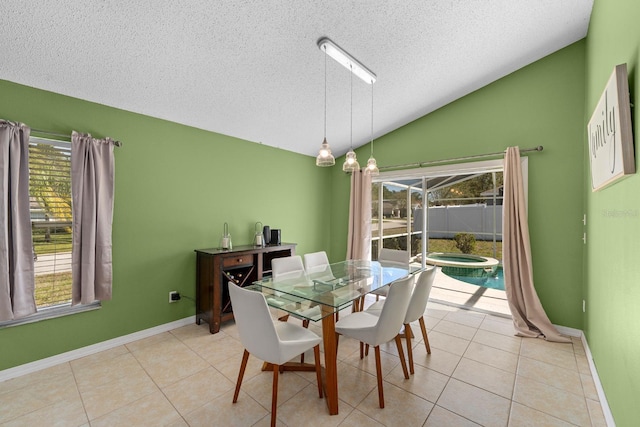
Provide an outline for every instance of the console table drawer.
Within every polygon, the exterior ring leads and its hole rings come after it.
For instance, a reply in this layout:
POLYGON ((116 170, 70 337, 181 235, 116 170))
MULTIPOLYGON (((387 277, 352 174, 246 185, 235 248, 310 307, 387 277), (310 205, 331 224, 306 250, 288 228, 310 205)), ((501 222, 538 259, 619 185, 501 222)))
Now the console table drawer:
POLYGON ((230 267, 245 265, 249 265, 253 263, 253 255, 237 255, 239 256, 227 257, 223 258, 223 267, 227 268, 230 267))

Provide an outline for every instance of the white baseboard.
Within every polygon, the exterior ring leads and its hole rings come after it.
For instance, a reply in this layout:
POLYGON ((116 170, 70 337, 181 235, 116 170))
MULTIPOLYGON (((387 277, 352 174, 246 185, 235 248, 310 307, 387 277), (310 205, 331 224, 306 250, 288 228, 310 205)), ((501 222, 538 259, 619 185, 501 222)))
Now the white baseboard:
POLYGON ((74 350, 4 370, 0 372, 0 382, 31 373, 93 354, 138 340, 194 323, 195 323, 195 315, 182 319, 126 335, 74 350))
POLYGON ((609 406, 600 380, 585 336, 582 330, 556 325, 554 325, 561 334, 580 338, 584 348, 586 357, 589 364, 590 371, 593 379, 607 426, 611 427, 615 427, 615 422, 609 406))
POLYGON ((556 325, 554 325, 560 334, 569 336, 574 337, 583 337, 583 335, 582 330, 577 329, 564 326, 556 325))
POLYGON ((585 351, 586 356, 595 385, 596 389, 603 413, 607 426, 611 427, 615 427, 615 421, 609 406, 593 360, 592 355, 585 336, 581 333, 581 340, 583 344, 585 351))

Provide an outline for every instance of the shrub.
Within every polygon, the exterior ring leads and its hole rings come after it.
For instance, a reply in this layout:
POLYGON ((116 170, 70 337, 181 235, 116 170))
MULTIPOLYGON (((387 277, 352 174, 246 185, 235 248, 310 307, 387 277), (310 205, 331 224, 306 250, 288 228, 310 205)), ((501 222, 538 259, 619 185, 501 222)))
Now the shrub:
POLYGON ((476 240, 473 234, 465 233, 457 233, 454 237, 455 243, 456 241, 456 246, 462 253, 466 254, 470 254, 475 249, 476 240))

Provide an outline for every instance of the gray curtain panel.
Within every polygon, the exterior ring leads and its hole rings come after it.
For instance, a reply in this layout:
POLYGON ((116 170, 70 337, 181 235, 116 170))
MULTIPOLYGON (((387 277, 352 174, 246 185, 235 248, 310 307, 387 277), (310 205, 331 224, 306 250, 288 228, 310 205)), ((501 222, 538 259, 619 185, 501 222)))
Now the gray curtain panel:
POLYGON ((562 342, 571 342, 569 338, 560 335, 548 318, 534 288, 529 232, 520 159, 520 152, 518 147, 509 147, 505 155, 504 174, 504 197, 503 244, 503 263, 506 294, 516 331, 516 335, 526 337, 544 337, 547 341, 562 342))
POLYGON ((86 134, 81 134, 74 131, 72 137, 71 171, 72 175, 72 206, 73 220, 72 237, 73 241, 72 254, 72 305, 89 303, 111 299, 112 291, 112 226, 114 195, 114 141, 110 138, 96 139, 86 134))
POLYGON ((346 259, 363 259, 367 260, 371 258, 371 236, 370 232, 371 216, 371 176, 365 174, 360 170, 352 172, 351 183, 348 233, 347 252, 346 259))
POLYGON ((30 128, 23 124, 0 120, 0 321, 18 319, 36 312, 34 268, 34 255, 31 230, 29 192, 29 142, 30 128))

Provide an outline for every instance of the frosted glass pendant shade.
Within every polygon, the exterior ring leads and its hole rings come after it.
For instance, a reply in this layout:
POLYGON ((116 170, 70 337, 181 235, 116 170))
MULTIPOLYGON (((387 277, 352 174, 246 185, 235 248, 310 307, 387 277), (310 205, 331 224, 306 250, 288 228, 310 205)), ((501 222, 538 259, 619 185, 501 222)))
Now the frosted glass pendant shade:
POLYGON ((376 176, 380 174, 375 158, 371 157, 368 160, 367 165, 364 172, 367 175, 376 176))
POLYGON ((316 166, 325 167, 329 167, 335 165, 335 159, 325 137, 322 144, 317 157, 316 158, 316 166))
POLYGON ((355 152, 351 149, 347 152, 345 161, 343 165, 343 171, 346 172, 353 172, 360 169, 360 166, 357 160, 355 152))

